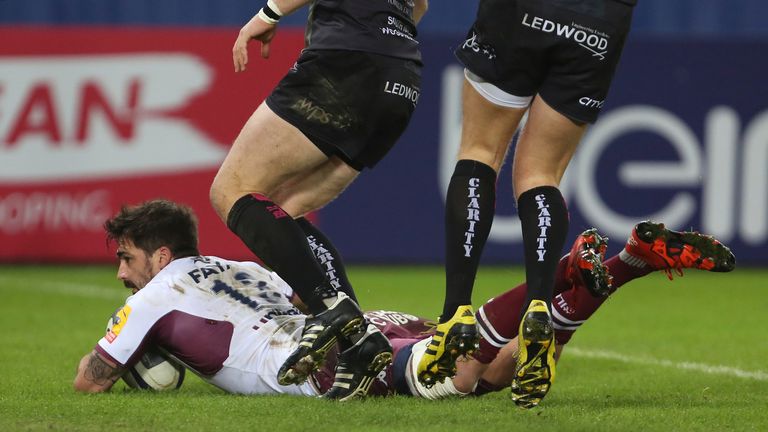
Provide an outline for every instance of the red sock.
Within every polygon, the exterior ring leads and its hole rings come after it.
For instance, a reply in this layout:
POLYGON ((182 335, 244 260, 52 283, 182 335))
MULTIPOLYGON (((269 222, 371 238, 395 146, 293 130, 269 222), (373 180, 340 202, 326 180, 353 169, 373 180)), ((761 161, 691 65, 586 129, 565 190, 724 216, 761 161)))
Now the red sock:
POLYGON ((632 280, 647 275, 653 271, 650 266, 638 267, 630 264, 621 258, 626 255, 626 252, 622 250, 620 254, 612 257, 606 261, 604 263, 613 277, 613 282, 614 290, 632 280))

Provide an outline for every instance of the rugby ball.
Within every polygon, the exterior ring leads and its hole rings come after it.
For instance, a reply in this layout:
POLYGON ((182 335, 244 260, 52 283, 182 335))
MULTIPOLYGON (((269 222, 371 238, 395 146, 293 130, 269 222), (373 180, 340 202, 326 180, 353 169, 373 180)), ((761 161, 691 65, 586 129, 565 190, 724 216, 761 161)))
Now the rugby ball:
MULTIPOLYGON (((161 352, 153 350, 148 350, 135 365, 129 368, 122 377, 123 381, 131 388, 161 391, 166 390, 177 389, 182 385, 185 375, 185 367, 178 363, 165 357, 161 352)), ((111 332, 112 328, 119 320, 116 313, 107 321, 107 333, 111 332)))
POLYGON ((135 365, 127 370, 121 379, 130 387, 139 389, 159 391, 177 389, 182 385, 185 375, 185 368, 173 361, 168 359, 156 351, 147 351, 135 365))

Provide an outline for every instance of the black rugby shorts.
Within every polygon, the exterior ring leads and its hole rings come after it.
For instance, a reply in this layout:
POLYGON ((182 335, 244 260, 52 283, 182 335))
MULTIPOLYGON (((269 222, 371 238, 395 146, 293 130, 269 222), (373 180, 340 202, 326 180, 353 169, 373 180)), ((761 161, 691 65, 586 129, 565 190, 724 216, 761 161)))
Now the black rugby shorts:
POLYGON ((538 94, 551 106, 564 115, 578 121, 592 123, 596 120, 604 103, 630 27, 633 7, 624 3, 612 0, 480 0, 478 15, 464 42, 456 50, 456 55, 467 69, 505 92, 522 97, 538 94))
POLYGON ((329 157, 335 155, 357 170, 373 166, 385 156, 404 131, 416 106, 420 93, 421 64, 412 61, 357 51, 319 50, 304 50, 294 66, 275 88, 266 101, 270 109, 282 118, 296 127, 329 157))

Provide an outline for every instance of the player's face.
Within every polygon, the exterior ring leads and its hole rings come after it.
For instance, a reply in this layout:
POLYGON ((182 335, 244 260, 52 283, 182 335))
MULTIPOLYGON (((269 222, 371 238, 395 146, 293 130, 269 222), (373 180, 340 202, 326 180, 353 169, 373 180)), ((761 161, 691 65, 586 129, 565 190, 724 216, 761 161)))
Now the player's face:
POLYGON ((117 278, 122 281, 125 287, 131 289, 134 294, 144 287, 159 271, 157 263, 157 251, 151 255, 137 247, 129 240, 121 240, 118 245, 117 254, 119 262, 117 278))

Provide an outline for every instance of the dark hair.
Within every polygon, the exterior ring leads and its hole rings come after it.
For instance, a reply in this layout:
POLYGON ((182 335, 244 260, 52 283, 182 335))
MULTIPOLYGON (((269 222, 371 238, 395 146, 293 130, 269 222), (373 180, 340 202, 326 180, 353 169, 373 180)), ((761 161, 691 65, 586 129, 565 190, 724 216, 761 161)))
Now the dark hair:
POLYGON ((150 255, 163 246, 168 247, 175 258, 199 255, 198 246, 198 238, 197 219, 192 210, 188 207, 166 200, 151 200, 135 206, 123 206, 117 215, 103 224, 107 235, 107 241, 130 241, 138 248, 150 255))

